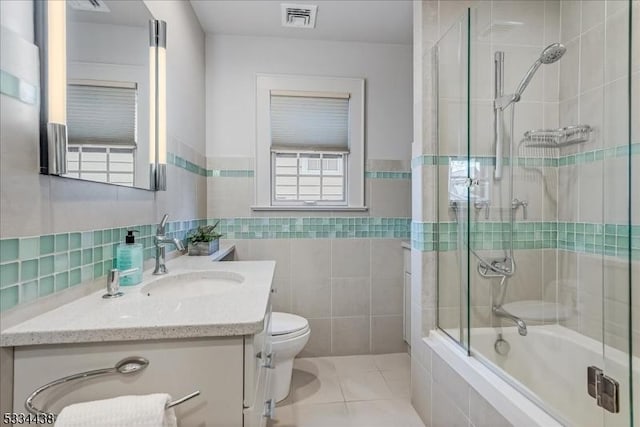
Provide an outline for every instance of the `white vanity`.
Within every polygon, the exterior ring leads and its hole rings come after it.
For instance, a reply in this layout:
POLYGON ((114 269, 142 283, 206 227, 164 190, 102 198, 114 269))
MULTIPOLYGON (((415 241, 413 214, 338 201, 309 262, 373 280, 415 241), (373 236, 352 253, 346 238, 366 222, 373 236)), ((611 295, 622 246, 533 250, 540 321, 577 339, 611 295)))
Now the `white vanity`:
POLYGON ((264 425, 275 405, 271 395, 270 294, 275 265, 274 261, 232 262, 216 263, 205 257, 184 257, 168 261, 169 275, 156 276, 146 273, 141 284, 122 288, 124 297, 103 300, 101 290, 2 331, 0 346, 14 348, 14 412, 24 412, 25 398, 40 386, 65 376, 85 371, 111 367, 126 357, 137 356, 148 359, 149 367, 138 373, 127 375, 115 375, 63 384, 37 398, 34 405, 46 412, 57 412, 67 404, 122 395, 168 392, 175 400, 199 389, 200 395, 174 408, 181 426, 199 425, 227 427, 264 425))

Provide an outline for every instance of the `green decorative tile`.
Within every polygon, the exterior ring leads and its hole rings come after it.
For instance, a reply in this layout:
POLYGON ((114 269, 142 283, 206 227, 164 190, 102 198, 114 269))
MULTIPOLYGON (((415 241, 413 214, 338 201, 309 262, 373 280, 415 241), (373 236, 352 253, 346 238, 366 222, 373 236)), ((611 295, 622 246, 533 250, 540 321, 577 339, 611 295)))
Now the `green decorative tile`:
POLYGON ((0 311, 3 311, 12 308, 18 304, 19 300, 19 286, 11 286, 11 287, 0 289, 0 311))
POLYGON ((4 264, 0 265, 0 287, 4 288, 16 283, 19 281, 19 262, 14 262, 12 263, 4 264))
POLYGON ((82 252, 82 264, 85 265, 92 264, 93 262, 93 249, 89 248, 90 249, 83 249, 82 252))
POLYGON ((94 247, 93 232, 89 231, 87 232, 82 232, 81 236, 81 240, 82 248, 90 248, 94 247))
POLYGON ((20 303, 28 302, 37 298, 39 294, 38 284, 37 280, 27 282, 20 284, 20 303))
POLYGON ((103 276, 103 264, 102 262, 98 262, 93 264, 93 271, 94 271, 93 275, 94 279, 96 279, 102 276, 103 276))
POLYGON ((42 255, 49 254, 54 252, 55 243, 54 236, 52 235, 49 235, 45 236, 41 236, 40 239, 40 255, 42 255))
POLYGON ((96 245, 101 245, 102 243, 102 231, 94 231, 93 234, 93 244, 96 245))
POLYGON ((81 268, 77 268, 72 270, 69 272, 69 286, 73 286, 77 285, 81 283, 82 279, 81 268))
POLYGON ((48 295, 54 292, 55 290, 55 280, 54 276, 49 276, 41 278, 40 277, 39 284, 39 295, 40 297, 48 295))
POLYGON ((82 267, 81 276, 81 281, 83 282, 91 280, 93 280, 93 276, 94 272, 93 269, 93 265, 91 264, 92 265, 87 265, 82 267))
POLYGON ((102 261, 103 259, 103 248, 102 246, 98 246, 94 248, 93 253, 93 261, 95 262, 102 261))
POLYGON ((37 258, 32 260, 21 261, 21 271, 20 280, 23 282, 35 279, 39 276, 39 262, 37 258))
POLYGON ((19 239, 4 239, 0 241, 0 262, 4 262, 11 261, 18 259, 19 255, 19 239))
POLYGON ((39 251, 40 237, 32 237, 30 238, 21 238, 19 243, 20 247, 19 251, 21 259, 30 259, 39 257, 40 252, 39 251))
POLYGON ((56 273, 62 272, 68 270, 69 266, 69 258, 67 253, 62 253, 64 254, 59 254, 55 255, 54 260, 54 269, 56 273))
POLYGON ((69 253, 69 266, 70 268, 74 268, 78 267, 82 265, 82 253, 80 250, 76 250, 69 253))
POLYGON ((54 257, 52 256, 48 256, 44 257, 41 257, 39 262, 40 266, 40 276, 43 276, 51 274, 54 272, 54 257))
POLYGON ((69 236, 69 249, 72 250, 80 249, 82 246, 82 234, 80 233, 70 233, 69 236))
POLYGON ((57 292, 61 290, 65 289, 69 287, 69 276, 68 272, 64 272, 55 275, 55 291, 57 292))
POLYGON ((65 233, 63 234, 59 234, 55 236, 55 252, 63 252, 68 251, 69 247, 69 235, 65 233))

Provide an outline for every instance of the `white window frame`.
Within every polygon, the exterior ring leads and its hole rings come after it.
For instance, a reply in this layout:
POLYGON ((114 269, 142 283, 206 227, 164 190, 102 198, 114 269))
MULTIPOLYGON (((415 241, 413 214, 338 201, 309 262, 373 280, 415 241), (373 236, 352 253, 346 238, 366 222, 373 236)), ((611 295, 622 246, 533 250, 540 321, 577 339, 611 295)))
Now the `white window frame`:
POLYGON ((135 170, 136 170, 136 146, 118 146, 108 145, 86 144, 70 144, 69 148, 73 147, 78 150, 78 170, 72 169, 67 170, 69 175, 78 175, 77 179, 89 180, 93 182, 97 182, 112 183, 111 178, 113 176, 131 176, 132 180, 132 185, 116 183, 118 185, 131 187, 135 186, 136 180, 135 170), (82 168, 83 164, 83 152, 85 148, 91 148, 104 149, 106 157, 105 162, 105 169, 101 170, 85 170, 82 168), (117 172, 111 171, 111 166, 112 162, 111 157, 111 149, 126 150, 131 150, 133 171, 129 172, 117 172), (107 178, 106 181, 92 180, 82 176, 84 174, 90 174, 92 173, 105 173, 107 178))
POLYGON ((255 203, 252 210, 353 210, 362 211, 367 210, 365 203, 365 179, 364 175, 365 159, 365 80, 360 78, 347 78, 258 74, 256 80, 256 160, 255 183, 255 203), (348 94, 350 99, 349 106, 349 152, 346 156, 345 169, 345 191, 346 201, 334 202, 325 201, 313 204, 297 201, 289 203, 281 201, 274 203, 272 194, 273 188, 270 111, 271 91, 291 91, 348 94))

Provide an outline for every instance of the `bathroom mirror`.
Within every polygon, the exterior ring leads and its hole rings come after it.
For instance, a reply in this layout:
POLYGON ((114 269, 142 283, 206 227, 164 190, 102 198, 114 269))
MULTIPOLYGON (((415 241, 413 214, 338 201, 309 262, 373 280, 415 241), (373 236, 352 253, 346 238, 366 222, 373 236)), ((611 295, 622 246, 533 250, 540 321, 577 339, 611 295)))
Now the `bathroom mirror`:
POLYGON ((158 37, 158 28, 166 31, 164 22, 156 21, 142 0, 68 0, 64 2, 53 0, 36 1, 36 36, 41 56, 41 173, 150 190, 164 190, 166 160, 164 106, 165 33, 158 37))

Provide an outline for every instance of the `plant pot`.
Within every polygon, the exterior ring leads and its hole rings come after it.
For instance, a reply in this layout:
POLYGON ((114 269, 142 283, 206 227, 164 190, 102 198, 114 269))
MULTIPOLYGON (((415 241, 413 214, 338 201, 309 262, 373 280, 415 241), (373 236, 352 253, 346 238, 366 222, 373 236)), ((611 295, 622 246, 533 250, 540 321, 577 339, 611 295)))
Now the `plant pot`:
POLYGON ((209 242, 204 242, 188 243, 188 255, 193 256, 207 256, 219 250, 219 239, 216 239, 209 242))

